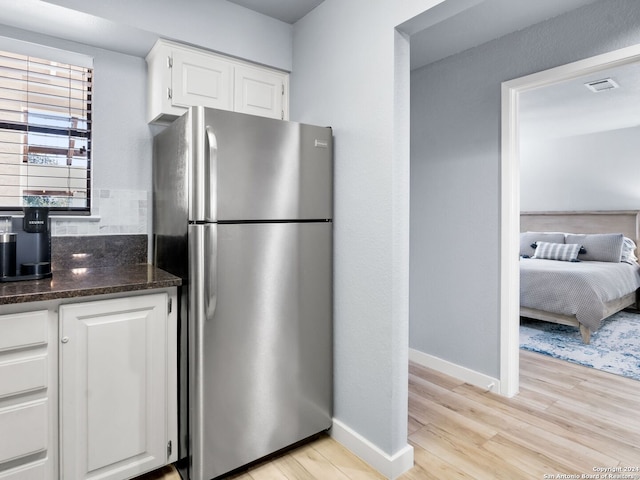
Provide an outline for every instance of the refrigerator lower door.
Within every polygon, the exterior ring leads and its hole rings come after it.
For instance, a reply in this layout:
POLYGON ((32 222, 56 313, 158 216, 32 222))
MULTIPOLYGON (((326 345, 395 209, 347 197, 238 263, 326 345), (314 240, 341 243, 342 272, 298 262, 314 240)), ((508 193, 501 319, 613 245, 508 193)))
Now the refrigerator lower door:
POLYGON ((192 255, 190 269, 198 275, 191 278, 191 328, 190 376, 192 466, 191 479, 196 480, 214 478, 329 428, 332 415, 332 224, 328 222, 303 223, 192 225, 189 232, 193 247, 201 251, 202 255, 192 255))

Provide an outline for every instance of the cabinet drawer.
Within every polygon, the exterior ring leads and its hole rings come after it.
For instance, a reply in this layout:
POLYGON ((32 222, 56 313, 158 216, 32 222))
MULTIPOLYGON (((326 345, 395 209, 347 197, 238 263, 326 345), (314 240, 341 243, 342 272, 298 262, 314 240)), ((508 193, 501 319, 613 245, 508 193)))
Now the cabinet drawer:
POLYGON ((6 472, 0 472, 0 480, 41 480, 46 478, 46 466, 44 462, 40 462, 5 471, 6 472))
POLYGON ((25 358, 20 360, 8 362, 0 362, 0 398, 8 396, 37 390, 46 388, 47 384, 47 360, 46 356, 42 355, 41 356, 25 358))
POLYGON ((19 405, 0 410, 0 463, 42 451, 46 450, 48 433, 47 402, 45 401, 19 405))
POLYGON ((39 311, 5 315, 0 316, 0 351, 30 346, 43 345, 47 344, 47 321, 48 311, 39 311))

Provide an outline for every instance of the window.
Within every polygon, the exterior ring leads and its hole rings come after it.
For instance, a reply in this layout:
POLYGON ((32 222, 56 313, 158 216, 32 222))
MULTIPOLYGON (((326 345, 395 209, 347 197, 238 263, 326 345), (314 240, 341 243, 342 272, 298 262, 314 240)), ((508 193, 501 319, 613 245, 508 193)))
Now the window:
POLYGON ((92 69, 23 55, 0 51, 0 210, 19 211, 25 206, 49 206, 53 212, 78 213, 89 213, 91 204, 91 117, 92 69))

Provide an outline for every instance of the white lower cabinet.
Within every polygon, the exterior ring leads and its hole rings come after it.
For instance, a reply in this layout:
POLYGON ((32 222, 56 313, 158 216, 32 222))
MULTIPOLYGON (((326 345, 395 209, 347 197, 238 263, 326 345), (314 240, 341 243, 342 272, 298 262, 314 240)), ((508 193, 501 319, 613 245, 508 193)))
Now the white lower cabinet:
POLYGON ((47 310, 34 310, 0 315, 0 480, 23 480, 56 478, 57 464, 57 444, 55 436, 57 393, 56 385, 57 365, 55 358, 56 318, 47 310))
POLYGON ((80 480, 84 479, 121 480, 129 479, 177 460, 177 411, 177 313, 169 307, 176 304, 176 287, 78 299, 55 300, 2 306, 0 317, 0 480, 80 480))
POLYGON ((60 478, 70 480, 93 479, 127 479, 167 464, 170 456, 171 427, 168 423, 168 380, 170 371, 175 372, 175 368, 169 366, 168 343, 170 338, 168 318, 168 296, 164 293, 65 305, 60 305, 60 429, 61 447, 60 478))

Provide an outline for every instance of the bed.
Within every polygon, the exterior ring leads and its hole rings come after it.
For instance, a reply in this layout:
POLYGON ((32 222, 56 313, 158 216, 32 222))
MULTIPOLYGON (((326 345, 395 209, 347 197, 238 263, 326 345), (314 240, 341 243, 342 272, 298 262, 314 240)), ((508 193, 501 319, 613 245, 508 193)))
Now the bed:
POLYGON ((520 280, 520 316, 579 327, 583 342, 589 344, 591 333, 598 329, 604 319, 623 309, 637 305, 640 282, 640 267, 636 261, 640 211, 624 211, 604 212, 521 212, 520 280))

